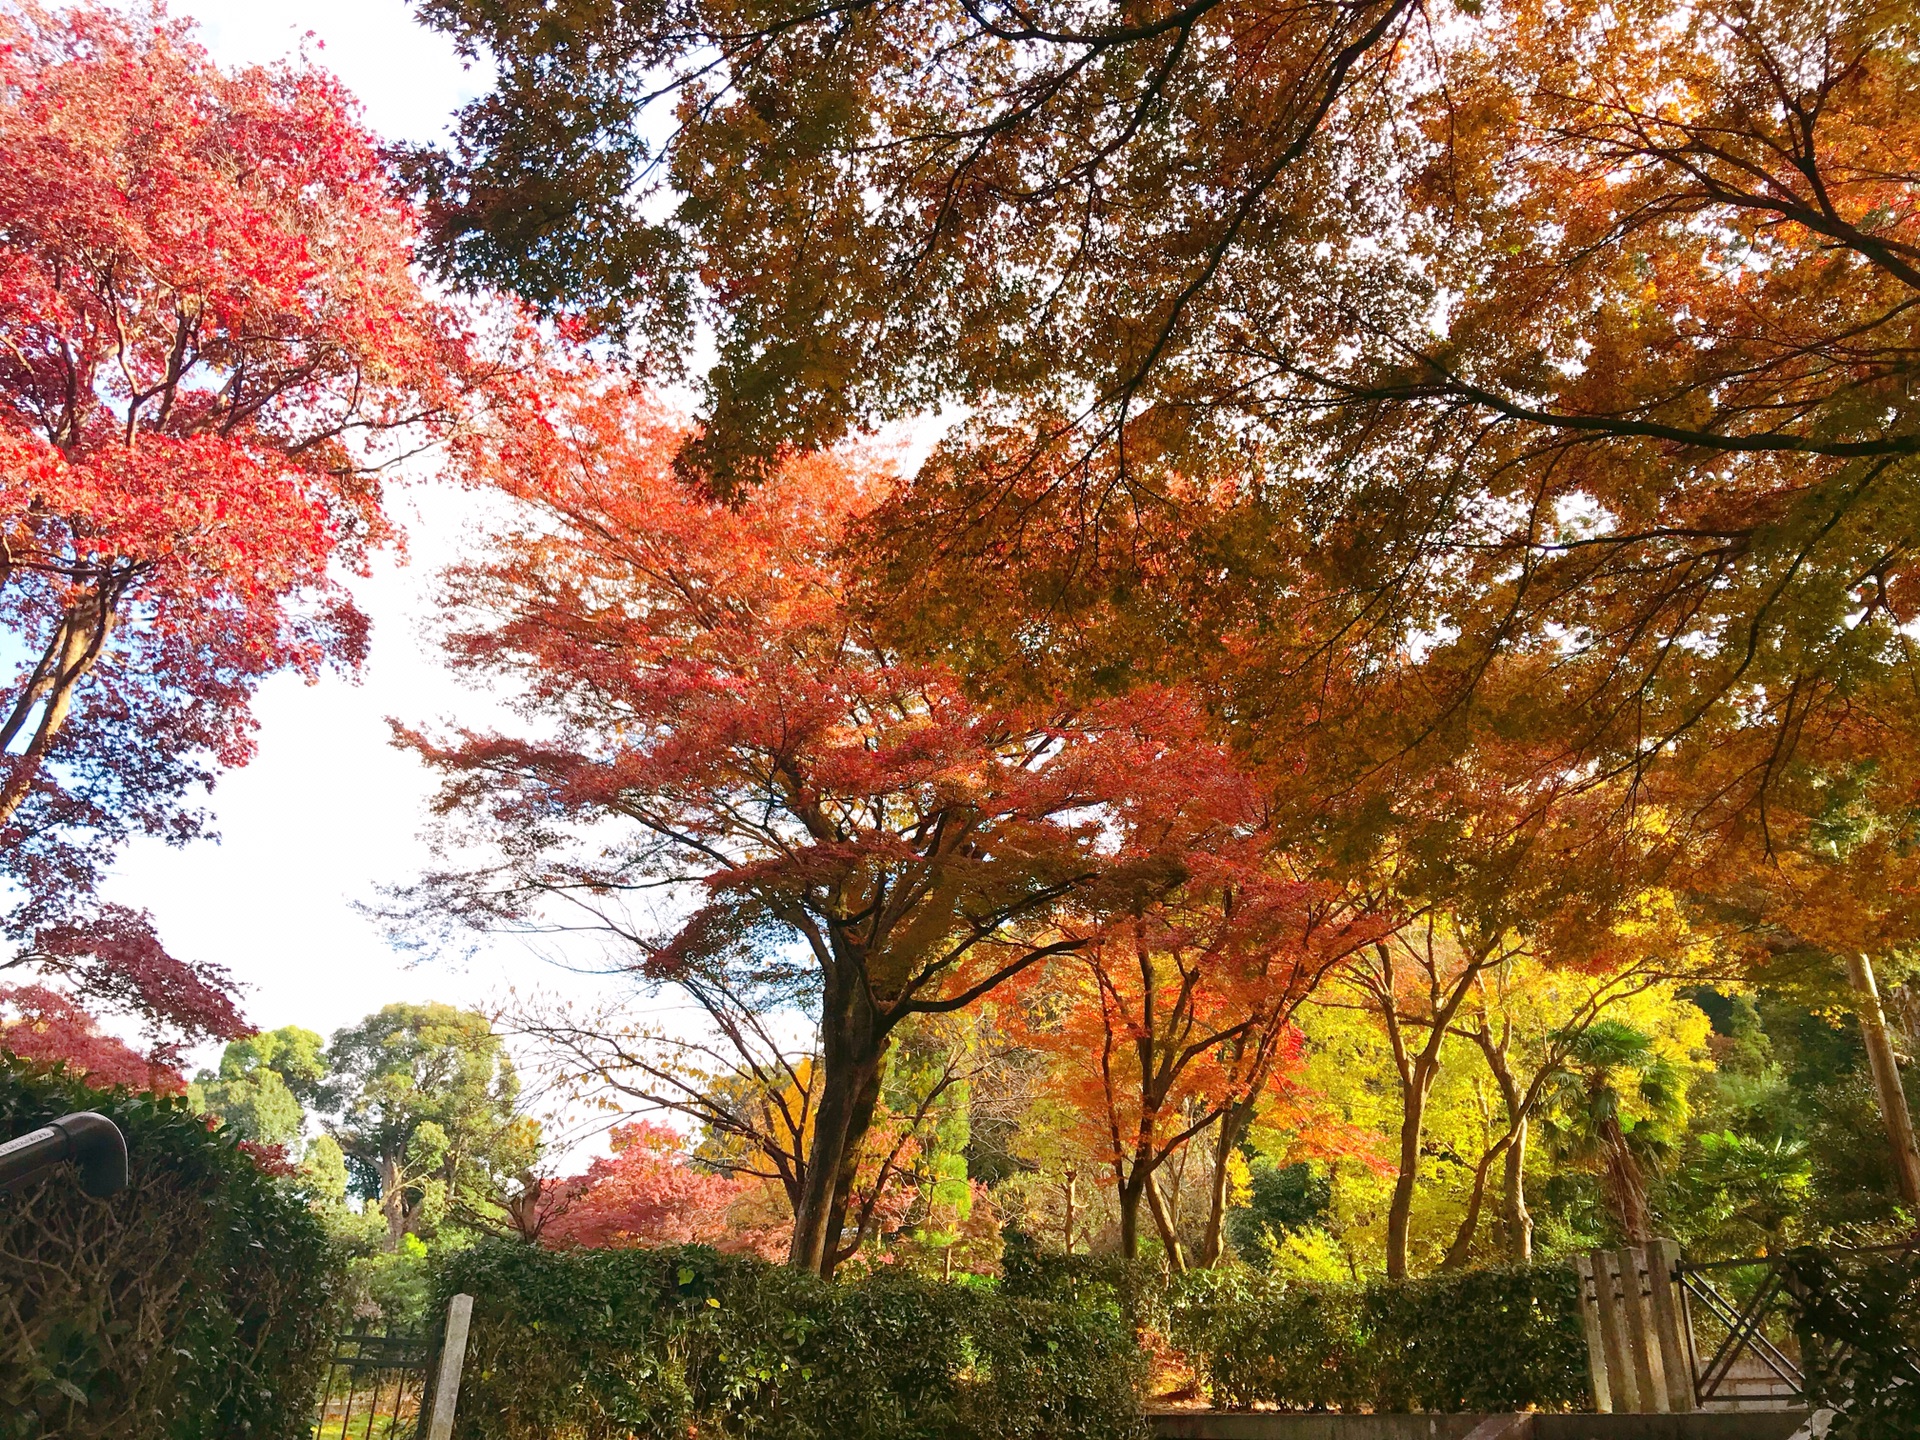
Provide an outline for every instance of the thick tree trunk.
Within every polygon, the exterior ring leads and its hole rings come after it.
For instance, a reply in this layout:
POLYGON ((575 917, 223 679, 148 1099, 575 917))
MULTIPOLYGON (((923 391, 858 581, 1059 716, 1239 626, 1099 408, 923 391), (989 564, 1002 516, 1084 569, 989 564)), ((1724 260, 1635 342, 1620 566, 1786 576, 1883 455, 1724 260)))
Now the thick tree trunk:
POLYGON ((887 1042, 864 986, 855 975, 828 976, 822 997, 821 1091, 789 1255, 791 1267, 830 1277, 840 1240, 848 1196, 877 1097, 887 1042))
POLYGON ((0 788, 0 826, 9 822, 28 796, 67 720, 77 688, 99 658, 113 629, 115 596, 95 592, 68 612, 0 729, 0 754, 11 750, 39 707, 32 736, 23 752, 13 759, 0 788))
POLYGON ((879 1099, 885 1050, 884 1041, 871 1066, 858 1083, 847 1127, 849 1142, 844 1149, 826 1227, 828 1239, 820 1272, 823 1278, 831 1278, 839 1263, 850 1255, 851 1250, 841 1250, 841 1239, 847 1230, 847 1216, 857 1179, 864 1148, 864 1140, 871 1128, 873 1115, 879 1099))
POLYGON ((379 1162, 381 1191, 380 1208, 387 1225, 388 1232, 385 1247, 387 1253, 397 1253, 405 1233, 408 1216, 401 1167, 397 1162, 383 1157, 379 1162))
POLYGON ((1920 1146, 1916 1145, 1914 1128, 1870 962, 1864 954, 1848 956, 1849 975, 1857 1000, 1857 1011, 1885 1126, 1903 1199, 1910 1208, 1920 1209, 1920 1146))
POLYGON ((1606 1168, 1606 1186, 1624 1237, 1630 1245, 1645 1245, 1655 1238, 1644 1177, 1617 1119, 1609 1119, 1603 1123, 1601 1138, 1606 1168))
POLYGON ((1513 1140, 1505 1157, 1505 1173, 1503 1179, 1502 1210, 1508 1257, 1515 1264, 1526 1264, 1532 1261, 1533 1220, 1525 1196, 1525 1164, 1530 1122, 1523 1116, 1515 1127, 1513 1140))
POLYGON ((1127 1261, 1139 1258, 1139 1215, 1144 1183, 1144 1178, 1137 1173, 1125 1180, 1117 1189, 1119 1216, 1121 1254, 1127 1261))

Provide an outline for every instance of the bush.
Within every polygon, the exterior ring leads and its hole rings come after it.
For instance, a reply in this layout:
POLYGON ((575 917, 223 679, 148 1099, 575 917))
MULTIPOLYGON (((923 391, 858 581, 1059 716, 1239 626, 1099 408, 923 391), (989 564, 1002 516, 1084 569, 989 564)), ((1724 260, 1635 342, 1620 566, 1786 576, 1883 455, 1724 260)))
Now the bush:
POLYGON ((1080 1311, 1096 1311, 1121 1320, 1135 1332, 1166 1329, 1167 1274, 1158 1263, 1140 1258, 1130 1261, 1115 1253, 1095 1255, 1042 1252, 1023 1232, 1011 1231, 1004 1237, 1001 1290, 1009 1297, 1057 1302, 1080 1311))
POLYGON ((0 1199, 0 1272, 7 1276, 0 1313, 0 1438, 154 1440, 291 1440, 310 1431, 311 1402, 325 1358, 324 1329, 339 1270, 317 1222, 303 1204, 176 1098, 90 1089, 61 1073, 35 1073, 11 1057, 0 1057, 0 1136, 15 1137, 63 1113, 93 1109, 116 1121, 129 1138, 130 1186, 108 1201, 85 1198, 68 1168, 0 1199))
POLYGON ((1413 1281, 1349 1287, 1289 1282, 1238 1267, 1195 1273, 1176 1282, 1169 1306, 1170 1334, 1208 1386, 1216 1404, 1239 1408, 1261 1403, 1292 1409, 1471 1412, 1574 1408, 1587 1397, 1585 1345, 1576 1307, 1575 1277, 1565 1265, 1446 1274, 1413 1281))
POLYGON ((662 1440, 721 1434, 754 1440, 1131 1440, 1141 1435, 1138 1353, 1114 1306, 1074 1305, 886 1273, 834 1286, 783 1268, 702 1248, 555 1252, 507 1242, 489 1242, 451 1257, 440 1278, 442 1298, 463 1290, 477 1297, 456 1433, 463 1440, 662 1440))
POLYGON ((1788 1260, 1795 1324, 1805 1365, 1808 1397, 1813 1404, 1836 1407, 1842 1414, 1829 1434, 1837 1440, 1892 1440, 1913 1435, 1914 1417, 1920 1414, 1920 1252, 1838 1253, 1807 1249, 1793 1252, 1788 1260))

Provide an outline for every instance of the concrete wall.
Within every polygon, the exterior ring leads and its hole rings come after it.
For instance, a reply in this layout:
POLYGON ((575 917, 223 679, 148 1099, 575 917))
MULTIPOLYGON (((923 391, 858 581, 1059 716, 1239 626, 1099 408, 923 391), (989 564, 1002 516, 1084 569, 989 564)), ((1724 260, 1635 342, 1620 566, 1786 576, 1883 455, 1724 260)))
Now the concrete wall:
MULTIPOLYGON (((1464 1440, 1491 1416, 1474 1414, 1456 1415, 1396 1414, 1360 1415, 1259 1412, 1183 1412, 1152 1416, 1153 1434, 1160 1440, 1464 1440)), ((1542 1414, 1531 1417, 1531 1440, 1788 1440, 1806 1419, 1804 1410, 1728 1414, 1646 1415, 1542 1414)))

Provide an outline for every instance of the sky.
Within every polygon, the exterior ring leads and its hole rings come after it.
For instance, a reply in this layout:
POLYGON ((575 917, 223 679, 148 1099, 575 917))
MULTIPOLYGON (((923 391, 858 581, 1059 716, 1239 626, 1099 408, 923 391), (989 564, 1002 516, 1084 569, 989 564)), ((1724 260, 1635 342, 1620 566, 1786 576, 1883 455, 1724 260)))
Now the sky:
MULTIPOLYGON (((387 716, 418 722, 485 711, 485 705, 442 671, 424 627, 431 616, 435 573, 471 542, 475 518, 461 498, 418 488, 399 494, 398 515, 410 532, 410 564, 383 557, 355 592, 375 624, 371 659, 357 680, 331 676, 312 686, 284 675, 264 685, 256 706, 258 754, 251 764, 222 778, 210 800, 220 840, 177 849, 143 841, 124 856, 108 889, 111 898, 148 909, 175 954, 225 966, 242 985, 244 1013, 262 1029, 293 1023, 328 1034, 388 1002, 436 1000, 485 1005, 503 998, 508 987, 596 989, 598 982, 570 977, 514 939, 495 940, 469 961, 414 961, 391 948, 378 926, 354 907, 425 869, 432 859, 421 837, 431 784, 421 766, 389 745, 387 716)), ((402 0, 178 0, 170 12, 200 21, 202 41, 223 65, 270 61, 297 53, 303 45, 362 99, 368 124, 387 139, 428 140, 439 137, 453 109, 482 89, 486 75, 466 69, 445 38, 414 24, 402 0)))

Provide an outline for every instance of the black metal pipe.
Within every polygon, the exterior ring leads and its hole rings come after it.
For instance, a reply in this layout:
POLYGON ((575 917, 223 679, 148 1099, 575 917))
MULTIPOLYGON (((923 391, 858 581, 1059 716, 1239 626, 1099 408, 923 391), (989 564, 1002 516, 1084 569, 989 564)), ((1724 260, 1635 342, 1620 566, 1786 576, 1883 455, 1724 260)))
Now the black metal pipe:
POLYGON ((26 1135, 0 1145, 0 1191, 15 1187, 66 1161, 76 1162, 83 1192, 95 1198, 106 1198, 125 1188, 128 1182, 127 1148, 124 1135, 114 1122, 95 1112, 80 1112, 63 1116, 26 1135))

